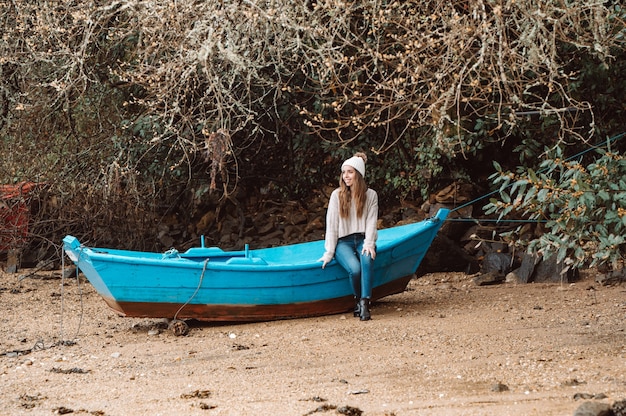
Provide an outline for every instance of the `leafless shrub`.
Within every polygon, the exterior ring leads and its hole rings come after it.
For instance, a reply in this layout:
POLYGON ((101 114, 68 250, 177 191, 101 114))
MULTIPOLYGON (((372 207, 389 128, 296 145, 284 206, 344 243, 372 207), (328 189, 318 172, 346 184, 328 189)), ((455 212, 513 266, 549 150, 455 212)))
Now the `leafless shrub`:
POLYGON ((216 179, 219 173, 224 189, 223 193, 227 195, 229 182, 227 164, 228 162, 237 163, 233 159, 232 144, 230 136, 225 130, 221 129, 213 133, 207 133, 208 136, 205 141, 205 160, 210 161, 211 165, 210 172, 210 190, 216 190, 216 179))
POLYGON ((0 19, 4 31, 0 40, 0 125, 2 137, 46 137, 48 132, 67 131, 66 141, 55 136, 53 152, 38 143, 24 143, 23 153, 32 152, 37 162, 28 167, 18 154, 3 161, 1 180, 36 175, 55 185, 63 206, 81 195, 92 202, 82 204, 107 221, 99 198, 141 211, 148 201, 157 204, 160 185, 168 172, 193 164, 199 154, 211 163, 211 188, 230 193, 242 168, 237 156, 269 139, 284 144, 280 126, 291 124, 338 146, 348 146, 364 135, 376 136, 372 150, 383 154, 413 131, 431 131, 422 139, 448 155, 462 155, 471 147, 464 135, 474 127, 467 122, 481 117, 495 123, 491 138, 503 138, 518 124, 521 114, 535 112, 559 117, 559 140, 586 140, 594 133, 593 110, 585 101, 571 95, 568 85, 578 74, 566 71, 560 49, 565 45, 594 53, 604 65, 612 64, 611 48, 623 48, 624 23, 602 1, 470 0, 448 1, 313 0, 163 1, 131 0, 79 2, 51 2, 40 0, 11 0, 0 5, 0 19), (155 149, 165 149, 161 169, 148 165, 163 177, 140 168, 155 149), (77 154, 98 154, 98 163, 77 154), (586 113, 584 126, 577 115, 586 113))

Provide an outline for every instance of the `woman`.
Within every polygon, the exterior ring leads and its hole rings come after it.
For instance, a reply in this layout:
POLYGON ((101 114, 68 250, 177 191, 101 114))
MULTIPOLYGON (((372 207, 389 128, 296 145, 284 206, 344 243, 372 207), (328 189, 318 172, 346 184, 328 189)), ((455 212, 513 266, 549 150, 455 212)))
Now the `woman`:
POLYGON ((373 268, 373 262, 376 256, 377 225, 378 213, 378 197, 375 191, 367 187, 365 180, 365 172, 366 154, 357 152, 353 157, 342 163, 339 187, 332 192, 329 202, 326 221, 325 252, 321 259, 323 269, 334 258, 347 271, 352 284, 356 302, 354 316, 358 316, 364 322, 372 317, 369 309, 372 290, 373 268))

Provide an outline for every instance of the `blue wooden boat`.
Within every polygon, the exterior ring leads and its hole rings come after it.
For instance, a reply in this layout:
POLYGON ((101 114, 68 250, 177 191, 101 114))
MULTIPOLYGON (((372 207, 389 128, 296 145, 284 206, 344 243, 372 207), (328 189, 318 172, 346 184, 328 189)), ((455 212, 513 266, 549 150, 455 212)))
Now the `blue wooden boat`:
MULTIPOLYGON (((318 259, 324 251, 322 240, 278 247, 250 250, 248 246, 242 251, 224 251, 216 247, 193 247, 184 252, 170 250, 164 253, 157 253, 85 247, 75 237, 68 235, 63 240, 64 250, 77 267, 82 271, 98 293, 112 309, 125 316, 178 319, 195 319, 205 321, 263 321, 343 313, 353 308, 354 302, 351 285, 344 269, 334 260, 323 269, 318 259)), ((374 271, 373 300, 404 291, 448 214, 449 210, 441 208, 434 217, 416 223, 379 230, 374 271)))

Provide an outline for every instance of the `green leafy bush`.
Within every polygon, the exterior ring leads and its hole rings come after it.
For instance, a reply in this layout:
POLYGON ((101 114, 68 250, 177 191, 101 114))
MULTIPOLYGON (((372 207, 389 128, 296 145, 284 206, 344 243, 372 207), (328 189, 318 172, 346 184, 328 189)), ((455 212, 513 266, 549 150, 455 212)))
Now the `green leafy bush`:
POLYGON ((597 150, 597 158, 586 166, 575 160, 564 159, 561 150, 557 148, 554 156, 543 161, 538 172, 521 168, 515 173, 505 171, 496 163, 496 172, 491 178, 499 187, 500 200, 493 198, 485 208, 486 214, 497 214, 501 220, 514 215, 521 215, 540 224, 542 231, 536 238, 525 239, 521 232, 521 228, 504 236, 516 245, 524 247, 531 253, 536 253, 548 257, 556 254, 556 259, 566 265, 566 269, 587 266, 607 265, 613 268, 623 267, 626 244, 625 234, 626 226, 626 157, 607 150, 597 150))

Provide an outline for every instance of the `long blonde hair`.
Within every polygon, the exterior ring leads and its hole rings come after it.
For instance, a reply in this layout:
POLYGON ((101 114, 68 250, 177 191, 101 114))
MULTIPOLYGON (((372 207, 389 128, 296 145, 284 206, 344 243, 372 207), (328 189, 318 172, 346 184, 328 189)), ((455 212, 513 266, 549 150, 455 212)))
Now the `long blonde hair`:
MULTIPOLYGON (((366 197, 367 185, 364 178, 359 171, 355 169, 356 175, 355 174, 356 179, 352 186, 353 187, 348 187, 343 180, 343 174, 340 175, 339 184, 340 191, 339 192, 339 213, 342 218, 347 218, 349 215, 352 199, 354 199, 356 209, 357 217, 362 217, 366 201, 366 197)), ((367 157, 365 153, 357 152, 354 156, 362 158, 365 163, 367 162, 367 157)))

